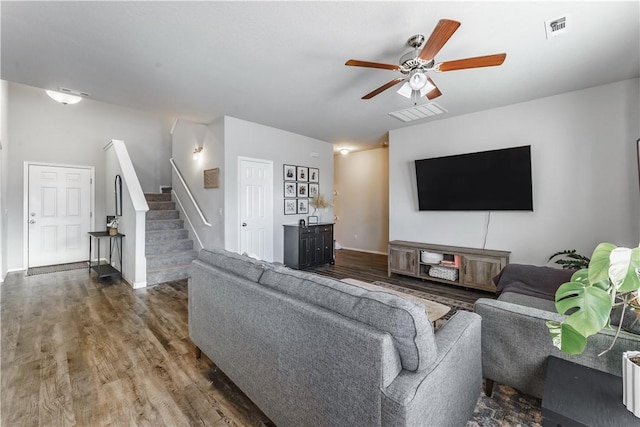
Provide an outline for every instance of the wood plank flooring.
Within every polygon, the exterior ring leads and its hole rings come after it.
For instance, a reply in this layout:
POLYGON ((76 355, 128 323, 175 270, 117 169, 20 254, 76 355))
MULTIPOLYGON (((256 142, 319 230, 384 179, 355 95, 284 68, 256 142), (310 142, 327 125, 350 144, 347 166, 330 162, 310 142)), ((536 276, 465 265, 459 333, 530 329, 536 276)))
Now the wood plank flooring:
MULTIPOLYGON (((2 426, 98 426, 153 425, 273 426, 269 419, 207 358, 195 359, 195 349, 188 336, 187 313, 187 282, 180 281, 137 290, 116 279, 98 282, 86 269, 26 277, 21 273, 11 273, 0 289, 1 323, 1 393, 0 397, 1 421, 2 426)), ((386 277, 386 256, 339 250, 335 265, 316 268, 317 273, 339 278, 350 277, 366 281, 380 280, 412 287, 471 302, 479 297, 492 295, 398 276, 386 277)))

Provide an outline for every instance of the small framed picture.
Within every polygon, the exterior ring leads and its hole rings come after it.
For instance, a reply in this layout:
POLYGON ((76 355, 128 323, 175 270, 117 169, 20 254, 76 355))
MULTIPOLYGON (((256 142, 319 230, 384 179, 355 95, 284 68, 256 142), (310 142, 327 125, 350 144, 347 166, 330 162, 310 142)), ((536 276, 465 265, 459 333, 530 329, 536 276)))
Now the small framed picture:
POLYGON ((297 212, 297 200, 295 199, 285 199, 284 202, 284 213, 285 215, 289 215, 296 214, 297 212))
POLYGON ((319 181, 319 169, 315 168, 309 168, 309 181, 311 182, 318 183, 319 181))
POLYGON ((296 182, 284 182, 284 186, 283 193, 285 198, 295 198, 297 193, 297 187, 296 182))
POLYGON ((301 181, 305 182, 309 181, 309 177, 308 176, 309 172, 309 168, 307 167, 298 166, 296 170, 297 170, 297 181, 301 181))
POLYGON ((309 196, 309 187, 308 189, 309 184, 307 183, 302 183, 298 182, 297 185, 297 197, 302 198, 300 197, 306 198, 310 197, 309 196))
POLYGON ((311 225, 312 224, 318 224, 318 216, 308 216, 308 219, 307 224, 311 225))
POLYGON ((317 197, 319 194, 319 184, 313 183, 309 183, 308 186, 309 186, 308 191, 308 195, 310 198, 317 197))
POLYGON ((305 199, 297 199, 297 213, 300 214, 305 214, 309 212, 309 201, 306 197, 305 199))
POLYGON ((283 167, 283 180, 288 181, 295 181, 296 179, 296 167, 297 166, 284 164, 283 167))

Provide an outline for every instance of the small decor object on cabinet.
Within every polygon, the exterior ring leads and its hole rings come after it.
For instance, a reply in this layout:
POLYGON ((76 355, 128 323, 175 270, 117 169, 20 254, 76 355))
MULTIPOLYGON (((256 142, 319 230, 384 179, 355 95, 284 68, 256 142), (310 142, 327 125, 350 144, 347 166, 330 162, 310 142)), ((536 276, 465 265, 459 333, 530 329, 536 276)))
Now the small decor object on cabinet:
POLYGON ((311 182, 318 183, 319 181, 319 169, 315 168, 309 168, 309 181, 311 182))
POLYGON ((297 197, 308 197, 309 188, 307 183, 297 183, 297 197))
POLYGON ((296 179, 296 166, 292 165, 284 164, 283 173, 283 179, 286 181, 295 181, 296 179))
POLYGON ((204 170, 204 187, 205 189, 212 188, 219 188, 219 168, 216 168, 212 169, 204 170))
POLYGON ((285 182, 284 185, 284 197, 287 198, 295 198, 297 194, 297 190, 296 183, 294 182, 285 182))
POLYGON ((297 213, 300 214, 305 214, 309 212, 309 200, 307 199, 297 199, 298 201, 298 206, 297 213))
POLYGON ((309 168, 307 167, 298 166, 297 169, 297 181, 302 181, 306 182, 309 181, 308 175, 309 173, 309 168))
POLYGON ((308 219, 308 224, 310 225, 314 224, 318 224, 318 216, 309 216, 308 219))
POLYGON ((285 215, 289 215, 296 214, 297 212, 297 199, 285 199, 284 202, 284 213, 285 215))

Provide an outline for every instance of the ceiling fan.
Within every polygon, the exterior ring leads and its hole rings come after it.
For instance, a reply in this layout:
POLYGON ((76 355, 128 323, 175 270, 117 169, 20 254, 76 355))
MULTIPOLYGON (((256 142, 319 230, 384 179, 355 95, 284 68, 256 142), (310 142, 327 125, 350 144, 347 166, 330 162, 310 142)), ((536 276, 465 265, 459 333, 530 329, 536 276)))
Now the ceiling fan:
POLYGON ((408 39, 407 44, 414 49, 401 57, 398 65, 364 61, 350 59, 344 65, 400 71, 404 76, 396 78, 362 97, 362 99, 369 99, 394 86, 404 81, 405 82, 398 93, 408 98, 420 96, 425 96, 430 100, 436 98, 442 94, 433 81, 426 73, 430 71, 443 72, 457 70, 501 65, 506 57, 506 53, 475 57, 435 63, 434 57, 454 33, 461 24, 457 21, 446 19, 441 19, 436 26, 431 35, 419 52, 420 47, 424 43, 425 37, 419 34, 408 39))

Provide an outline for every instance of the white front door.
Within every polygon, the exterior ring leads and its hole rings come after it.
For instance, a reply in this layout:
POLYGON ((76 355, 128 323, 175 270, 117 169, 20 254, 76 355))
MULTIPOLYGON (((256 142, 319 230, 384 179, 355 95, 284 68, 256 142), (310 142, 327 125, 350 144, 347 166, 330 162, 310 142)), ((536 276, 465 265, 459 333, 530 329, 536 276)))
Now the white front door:
POLYGON ((59 264, 81 261, 89 259, 88 247, 91 218, 91 169, 59 166, 30 165, 28 171, 28 267, 59 264))
POLYGON ((247 253, 260 259, 273 262, 273 163, 268 161, 253 159, 239 159, 240 183, 240 227, 239 231, 240 241, 240 253, 247 253))

